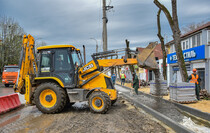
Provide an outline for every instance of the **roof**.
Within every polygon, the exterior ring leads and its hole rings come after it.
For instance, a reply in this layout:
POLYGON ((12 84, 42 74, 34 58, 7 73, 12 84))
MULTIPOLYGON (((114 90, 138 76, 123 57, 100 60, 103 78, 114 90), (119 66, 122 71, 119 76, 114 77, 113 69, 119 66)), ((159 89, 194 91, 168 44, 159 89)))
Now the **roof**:
POLYGON ((37 50, 49 49, 60 48, 74 48, 74 49, 76 48, 72 45, 50 45, 46 46, 42 46, 37 48, 37 50))
MULTIPOLYGON (((207 23, 197 28, 196 29, 189 32, 185 34, 181 35, 181 39, 182 39, 195 33, 201 30, 206 28, 210 28, 210 22, 207 22, 207 23)), ((171 41, 166 44, 166 45, 170 44, 174 42, 174 40, 171 41)))
POLYGON ((138 47, 137 46, 136 51, 141 52, 145 49, 141 47, 138 47))
MULTIPOLYGON (((160 44, 156 45, 156 46, 154 50, 155 57, 158 57, 158 59, 163 59, 162 48, 161 49, 161 44, 160 44)), ((136 51, 142 52, 145 48, 139 47, 138 48, 137 46, 136 51)))
POLYGON ((6 65, 3 67, 7 68, 9 67, 12 68, 18 68, 18 66, 16 65, 6 65))

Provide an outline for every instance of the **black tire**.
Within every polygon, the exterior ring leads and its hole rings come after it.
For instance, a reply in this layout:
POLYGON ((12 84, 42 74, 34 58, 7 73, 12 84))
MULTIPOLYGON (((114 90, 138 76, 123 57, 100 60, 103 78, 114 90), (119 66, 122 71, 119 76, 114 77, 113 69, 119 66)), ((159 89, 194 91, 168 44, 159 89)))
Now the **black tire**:
POLYGON ((9 84, 5 84, 5 87, 9 87, 9 84))
POLYGON ((105 114, 107 112, 111 105, 111 101, 109 96, 104 92, 98 91, 94 91, 90 96, 88 101, 89 107, 91 111, 91 112, 105 114), (93 103, 92 103, 94 99, 94 98, 99 98, 102 100, 99 100, 103 103, 100 109, 95 108, 94 106, 97 106, 94 104, 93 106, 93 103))
POLYGON ((116 103, 117 99, 116 97, 116 99, 111 101, 111 105, 114 105, 116 103))
POLYGON ((58 84, 50 82, 46 82, 48 83, 43 83, 38 86, 35 90, 34 97, 34 99, 36 106, 41 112, 49 114, 57 113, 61 112, 64 108, 66 104, 67 98, 65 90, 58 85, 58 84), (56 98, 56 103, 51 107, 49 108, 42 105, 40 101, 40 94, 45 90, 46 90, 49 89, 50 91, 54 91, 55 94, 57 99, 56 98))

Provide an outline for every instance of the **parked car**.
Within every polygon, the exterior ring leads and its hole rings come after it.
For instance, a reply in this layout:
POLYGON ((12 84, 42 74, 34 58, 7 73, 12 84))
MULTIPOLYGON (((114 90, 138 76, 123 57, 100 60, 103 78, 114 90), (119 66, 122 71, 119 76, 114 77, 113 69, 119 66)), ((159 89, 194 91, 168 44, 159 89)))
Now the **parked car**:
POLYGON ((16 82, 18 74, 18 71, 19 69, 17 65, 7 65, 6 67, 5 65, 3 70, 2 77, 2 83, 6 86, 4 87, 9 87, 9 85, 14 85, 16 82))

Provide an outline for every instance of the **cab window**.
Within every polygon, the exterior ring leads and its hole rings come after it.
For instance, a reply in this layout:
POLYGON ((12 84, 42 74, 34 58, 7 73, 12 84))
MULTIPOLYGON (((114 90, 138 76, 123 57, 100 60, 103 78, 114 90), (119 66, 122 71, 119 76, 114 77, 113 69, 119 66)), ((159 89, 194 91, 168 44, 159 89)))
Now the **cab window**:
POLYGON ((74 65, 77 63, 78 66, 82 65, 81 64, 80 60, 76 51, 72 51, 72 57, 74 65))
POLYGON ((58 49, 60 50, 56 50, 55 55, 55 70, 60 71, 60 70, 67 71, 71 70, 72 69, 69 55, 67 50, 65 49, 58 49))
POLYGON ((41 72, 50 72, 50 56, 51 52, 49 51, 44 51, 42 52, 41 61, 41 72))

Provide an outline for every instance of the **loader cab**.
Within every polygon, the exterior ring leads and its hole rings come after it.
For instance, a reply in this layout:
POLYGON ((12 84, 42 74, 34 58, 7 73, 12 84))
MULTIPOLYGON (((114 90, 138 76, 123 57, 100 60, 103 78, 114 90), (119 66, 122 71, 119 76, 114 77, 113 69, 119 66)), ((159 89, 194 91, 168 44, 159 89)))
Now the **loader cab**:
POLYGON ((63 83, 65 88, 74 88, 76 85, 76 71, 78 67, 82 65, 82 59, 81 59, 79 54, 79 50, 74 47, 75 46, 69 45, 53 45, 51 46, 46 46, 40 47, 38 48, 39 56, 38 73, 38 77, 54 77, 60 79, 63 83))

